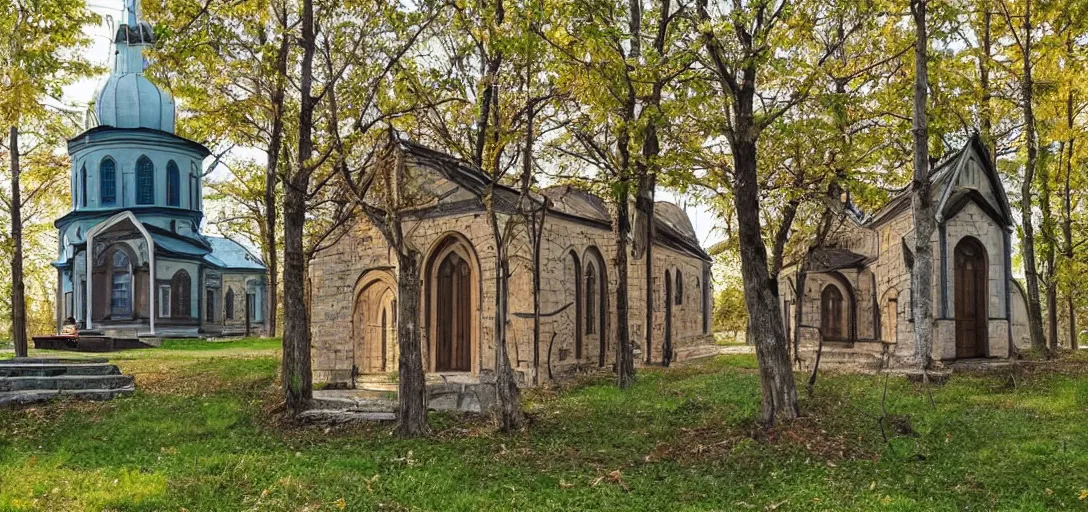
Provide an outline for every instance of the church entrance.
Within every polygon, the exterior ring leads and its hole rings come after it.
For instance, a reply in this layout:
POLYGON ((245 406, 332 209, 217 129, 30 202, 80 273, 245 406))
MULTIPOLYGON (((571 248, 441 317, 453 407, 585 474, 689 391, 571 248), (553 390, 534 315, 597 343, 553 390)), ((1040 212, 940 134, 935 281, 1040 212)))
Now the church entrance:
POLYGON ((371 278, 356 295, 353 314, 353 329, 354 363, 361 374, 391 372, 397 368, 398 358, 396 326, 396 306, 395 291, 392 278, 371 278))
POLYGON ((467 261, 455 252, 451 252, 444 258, 439 266, 437 276, 437 302, 435 365, 436 371, 471 371, 471 271, 467 261))
POLYGON ((956 358, 986 357, 987 337, 988 316, 987 307, 988 292, 987 287, 987 266, 985 249, 979 241, 973 238, 964 238, 957 246, 954 253, 955 291, 956 358))

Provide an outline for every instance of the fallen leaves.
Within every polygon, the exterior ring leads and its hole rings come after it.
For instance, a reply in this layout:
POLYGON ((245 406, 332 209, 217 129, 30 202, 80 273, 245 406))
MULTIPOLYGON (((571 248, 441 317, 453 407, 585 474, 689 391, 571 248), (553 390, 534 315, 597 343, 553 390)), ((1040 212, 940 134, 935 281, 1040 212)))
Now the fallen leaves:
POLYGON ((592 487, 596 487, 603 482, 614 484, 619 486, 626 492, 630 491, 629 485, 623 480, 622 475, 619 469, 616 469, 605 475, 600 476, 593 481, 590 486, 592 487))

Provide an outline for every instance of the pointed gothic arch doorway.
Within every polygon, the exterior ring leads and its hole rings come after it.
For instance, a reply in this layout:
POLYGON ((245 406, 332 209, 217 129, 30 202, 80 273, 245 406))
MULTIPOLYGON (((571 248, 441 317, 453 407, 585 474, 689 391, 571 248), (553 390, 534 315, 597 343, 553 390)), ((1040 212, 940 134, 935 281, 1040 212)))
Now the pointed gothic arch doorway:
POLYGON ((460 235, 449 234, 436 244, 427 261, 426 293, 428 308, 428 368, 435 372, 477 372, 477 356, 480 284, 479 266, 472 245, 460 235))
POLYGON ((398 350, 396 330, 396 283, 389 271, 375 270, 365 273, 356 286, 352 320, 352 334, 355 366, 361 374, 381 373, 395 371, 398 363, 398 350))
POLYGON ((956 339, 956 358, 985 357, 988 338, 988 313, 987 308, 988 288, 987 255, 984 247, 976 238, 966 237, 958 243, 954 252, 954 273, 955 277, 954 288, 956 339))

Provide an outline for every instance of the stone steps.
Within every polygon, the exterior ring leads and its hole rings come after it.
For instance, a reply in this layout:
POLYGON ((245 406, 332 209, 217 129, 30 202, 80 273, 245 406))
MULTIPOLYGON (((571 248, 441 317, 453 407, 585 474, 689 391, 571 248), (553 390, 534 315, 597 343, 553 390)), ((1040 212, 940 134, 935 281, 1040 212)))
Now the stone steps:
MULTIPOLYGON (((883 360, 881 353, 867 350, 857 350, 849 348, 831 347, 825 346, 821 352, 820 361, 821 367, 827 368, 838 367, 865 370, 880 370, 883 360)), ((809 366, 815 362, 816 351, 814 347, 803 347, 800 352, 801 357, 809 366)))
POLYGON ((35 390, 0 392, 0 407, 30 404, 44 402, 61 397, 68 397, 79 400, 98 401, 110 400, 116 397, 130 394, 135 392, 135 385, 121 388, 111 389, 52 390, 35 390))
POLYGON ((44 364, 10 364, 0 365, 0 377, 49 377, 67 375, 117 375, 121 372, 115 365, 102 363, 91 363, 85 364, 81 363, 71 364, 48 363, 44 364))
POLYGON ((9 391, 50 390, 85 390, 102 389, 106 390, 126 387, 134 385, 134 380, 131 375, 64 375, 44 377, 10 377, 0 378, 0 392, 9 391))
POLYGON ((110 364, 105 359, 19 358, 0 362, 0 406, 20 405, 47 401, 59 397, 67 397, 84 400, 106 400, 135 392, 135 384, 132 376, 122 374, 116 365, 110 364))

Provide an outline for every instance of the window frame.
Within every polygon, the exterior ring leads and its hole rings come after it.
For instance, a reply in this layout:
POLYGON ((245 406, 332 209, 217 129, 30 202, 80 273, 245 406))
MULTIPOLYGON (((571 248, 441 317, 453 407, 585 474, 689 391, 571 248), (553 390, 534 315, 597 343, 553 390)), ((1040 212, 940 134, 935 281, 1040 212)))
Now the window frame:
POLYGON ((113 158, 106 156, 100 161, 99 168, 99 179, 100 185, 99 190, 100 202, 100 206, 115 206, 117 202, 116 171, 116 162, 113 158), (107 188, 110 194, 106 196, 107 188))
POLYGON ((155 178, 154 180, 155 168, 154 163, 146 155, 142 155, 137 159, 135 171, 135 178, 136 184, 135 188, 137 205, 155 205, 155 178))

